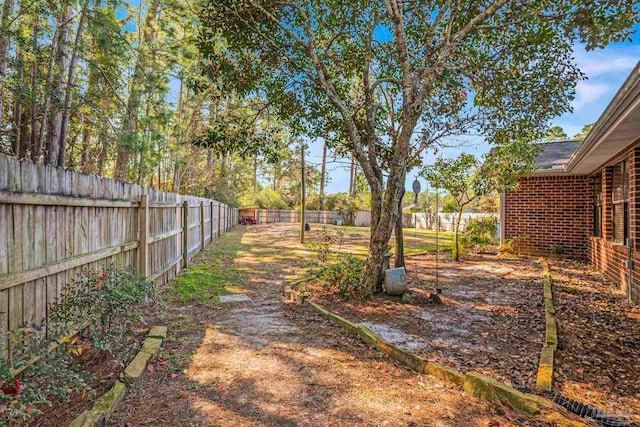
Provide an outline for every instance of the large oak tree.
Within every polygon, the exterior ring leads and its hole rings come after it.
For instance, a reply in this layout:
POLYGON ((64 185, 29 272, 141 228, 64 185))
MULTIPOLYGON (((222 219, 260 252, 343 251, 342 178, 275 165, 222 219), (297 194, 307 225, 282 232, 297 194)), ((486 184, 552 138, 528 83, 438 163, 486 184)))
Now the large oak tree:
POLYGON ((329 139, 354 154, 370 186, 372 218, 370 245, 362 286, 379 289, 382 279, 383 257, 398 216, 408 166, 426 149, 437 148, 455 135, 476 134, 505 151, 518 151, 518 144, 542 138, 550 119, 569 110, 576 83, 584 77, 577 67, 571 53, 578 42, 590 49, 627 38, 639 15, 632 0, 564 0, 553 2, 537 0, 203 0, 200 16, 204 28, 200 41, 204 72, 225 89, 268 100, 269 105, 310 135, 334 135, 329 139))

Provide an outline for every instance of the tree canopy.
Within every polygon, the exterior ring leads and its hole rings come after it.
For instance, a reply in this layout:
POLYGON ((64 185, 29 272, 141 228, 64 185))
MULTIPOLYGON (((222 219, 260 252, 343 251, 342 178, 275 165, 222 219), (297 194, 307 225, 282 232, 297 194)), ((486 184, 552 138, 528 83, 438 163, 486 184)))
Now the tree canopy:
POLYGON ((203 0, 200 16, 203 24, 199 47, 206 60, 203 72, 227 90, 264 98, 279 116, 288 118, 300 132, 323 135, 355 154, 371 189, 372 231, 364 285, 380 287, 383 255, 397 217, 407 171, 423 151, 445 145, 452 136, 475 134, 498 146, 541 139, 551 119, 569 110, 577 82, 584 77, 573 60, 573 48, 578 41, 591 50, 628 37, 639 16, 632 2, 618 0, 613 2, 564 0, 559 2, 494 0, 487 2, 412 1, 322 0, 283 2, 263 0, 203 0))

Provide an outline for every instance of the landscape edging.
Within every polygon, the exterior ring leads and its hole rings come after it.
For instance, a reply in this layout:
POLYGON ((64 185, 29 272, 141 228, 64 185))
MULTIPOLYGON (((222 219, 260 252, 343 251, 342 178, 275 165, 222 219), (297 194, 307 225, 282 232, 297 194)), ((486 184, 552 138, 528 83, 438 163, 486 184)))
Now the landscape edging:
POLYGON ((140 349, 136 355, 122 372, 118 381, 104 394, 96 401, 91 409, 86 410, 75 419, 68 427, 95 427, 105 425, 113 412, 126 396, 127 388, 133 386, 137 379, 141 377, 145 370, 150 359, 158 354, 162 344, 166 338, 167 330, 167 326, 155 326, 151 328, 140 349))
POLYGON ((543 292, 545 312, 545 343, 541 349, 536 380, 536 388, 542 391, 551 391, 553 384, 554 360, 558 342, 557 325, 555 316, 556 312, 553 303, 553 281, 548 261, 541 259, 540 262, 543 269, 543 292))
POLYGON ((441 380, 463 388, 465 392, 485 400, 503 403, 532 415, 540 413, 541 408, 553 411, 547 416, 553 418, 557 426, 587 427, 587 425, 579 421, 575 421, 565 417, 563 408, 559 407, 550 400, 540 396, 522 392, 504 383, 478 373, 472 372, 465 374, 459 372, 452 368, 427 361, 419 355, 400 349, 387 342, 381 337, 366 326, 350 322, 309 299, 300 293, 285 286, 283 295, 291 300, 296 300, 299 296, 303 304, 308 306, 322 316, 334 322, 348 333, 357 336, 364 342, 371 345, 393 359, 417 372, 432 375, 441 380))

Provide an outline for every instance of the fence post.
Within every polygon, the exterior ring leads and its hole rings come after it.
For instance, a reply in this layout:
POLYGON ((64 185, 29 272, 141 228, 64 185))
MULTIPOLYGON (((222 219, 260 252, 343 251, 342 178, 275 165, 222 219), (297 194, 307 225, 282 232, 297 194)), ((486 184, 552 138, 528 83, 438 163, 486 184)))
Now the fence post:
POLYGON ((214 226, 213 222, 214 214, 213 216, 214 211, 213 206, 213 201, 210 201, 209 207, 210 209, 210 243, 214 242, 213 241, 214 235, 214 226))
POLYGON ((205 239, 206 235, 205 230, 205 212, 204 203, 205 202, 201 201, 200 206, 201 225, 200 230, 201 228, 201 250, 204 250, 205 246, 205 239))
POLYGON ((139 214, 139 232, 138 255, 138 274, 144 277, 148 277, 149 273, 148 269, 149 265, 148 249, 149 231, 149 223, 148 216, 149 212, 148 201, 148 196, 144 194, 140 197, 139 214))
POLYGON ((188 243, 189 225, 189 203, 186 199, 183 203, 183 219, 182 223, 183 247, 182 251, 183 261, 183 267, 188 269, 189 263, 188 255, 189 249, 188 243))
POLYGON ((218 231, 218 237, 222 236, 221 235, 221 204, 222 203, 218 202, 218 215, 217 219, 218 231))

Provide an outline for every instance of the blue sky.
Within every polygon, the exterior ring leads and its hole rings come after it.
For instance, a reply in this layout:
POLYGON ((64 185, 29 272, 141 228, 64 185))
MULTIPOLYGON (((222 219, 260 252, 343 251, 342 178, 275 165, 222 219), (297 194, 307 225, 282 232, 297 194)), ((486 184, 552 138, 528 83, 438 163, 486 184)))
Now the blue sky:
MULTIPOLYGON (((583 125, 594 122, 598 119, 626 78, 640 59, 640 44, 637 39, 632 43, 616 44, 610 45, 604 49, 587 52, 582 46, 577 46, 575 50, 575 59, 579 67, 586 75, 588 79, 578 83, 576 90, 576 97, 572 104, 573 112, 565 114, 553 120, 553 125, 561 126, 570 137, 579 132, 583 125)), ((331 171, 326 188, 327 194, 349 190, 349 166, 344 159, 337 162, 329 162, 327 168, 331 171)), ((479 156, 487 153, 491 145, 484 143, 481 137, 476 137, 463 147, 442 150, 445 156, 455 156, 462 152, 467 152, 479 156)), ((310 147, 309 162, 315 164, 320 163, 322 152, 322 141, 312 141, 310 147)), ((415 171, 410 171, 407 177, 407 190, 411 191, 411 184, 416 176, 415 171)), ((427 155, 424 159, 425 163, 433 162, 433 155, 427 155)), ((427 183, 421 180, 423 190, 427 183)), ((637 33, 633 38, 640 39, 637 33)))
MULTIPOLYGON (((633 42, 611 44, 604 49, 587 52, 583 46, 576 46, 574 54, 576 62, 581 70, 586 74, 587 79, 578 83, 576 90, 576 97, 572 104, 573 111, 556 118, 551 124, 561 126, 571 138, 586 124, 595 122, 599 117, 640 58, 640 24, 633 36, 633 42)), ((349 179, 350 159, 339 159, 329 160, 327 165, 328 177, 326 193, 347 192, 349 187, 349 179)), ((445 149, 440 154, 450 157, 466 152, 479 156, 486 154, 491 148, 481 137, 468 138, 468 143, 461 147, 445 149)), ((308 163, 319 167, 322 157, 323 140, 309 141, 308 163)), ((178 81, 170 81, 171 93, 168 98, 177 98, 178 81)), ((417 171, 409 171, 407 178, 407 190, 411 192, 411 186, 417 171)), ((435 157, 429 153, 424 156, 424 164, 431 163, 435 157)), ((129 0, 129 4, 134 7, 138 6, 140 0, 129 0)), ((135 22, 126 29, 135 32, 135 22)), ((427 183, 421 179, 423 190, 427 183)))

